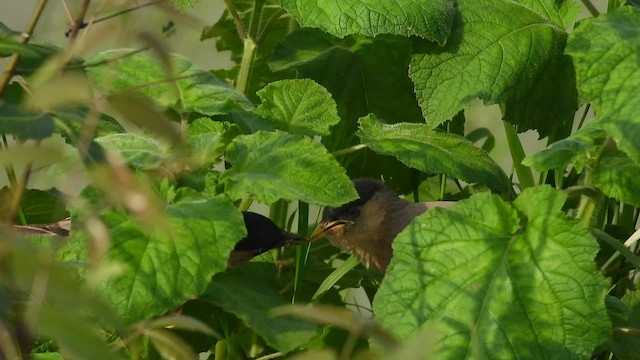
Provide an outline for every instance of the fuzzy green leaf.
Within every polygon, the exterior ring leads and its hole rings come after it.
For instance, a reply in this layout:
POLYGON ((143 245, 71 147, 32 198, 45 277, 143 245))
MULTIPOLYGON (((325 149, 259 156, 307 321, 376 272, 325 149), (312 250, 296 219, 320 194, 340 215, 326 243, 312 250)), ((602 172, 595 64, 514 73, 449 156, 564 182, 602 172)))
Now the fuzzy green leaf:
POLYGON ((520 1, 485 0, 459 0, 457 9, 460 15, 455 19, 451 36, 445 47, 441 48, 426 46, 424 50, 413 57, 410 69, 410 75, 414 82, 418 100, 423 110, 423 114, 429 124, 436 126, 451 118, 477 97, 487 104, 496 104, 514 100, 518 110, 518 101, 523 102, 523 94, 529 97, 531 91, 544 91, 553 87, 555 82, 542 87, 542 76, 562 53, 567 35, 564 29, 570 24, 578 9, 572 1, 538 0, 520 1))
POLYGON ((132 133, 118 133, 95 138, 96 142, 103 146, 105 149, 118 152, 126 163, 138 169, 147 170, 159 168, 160 164, 171 156, 170 150, 168 146, 153 138, 144 135, 132 133))
POLYGON ((433 173, 440 173, 469 182, 484 184, 498 191, 508 192, 510 184, 509 180, 500 168, 485 151, 476 147, 465 138, 454 134, 436 131, 424 124, 401 123, 389 125, 385 124, 372 115, 360 119, 360 129, 357 133, 363 143, 378 153, 394 156, 406 165, 424 172, 433 173))
POLYGON ((636 206, 640 206, 640 166, 629 158, 623 154, 617 153, 615 154, 608 154, 602 157, 593 171, 593 176, 594 184, 603 191, 603 193, 620 201, 626 203, 636 206))
POLYGON ((19 106, 5 102, 0 100, 0 134, 15 135, 24 140, 29 139, 43 139, 50 136, 53 132, 53 121, 52 117, 46 114, 26 110, 19 106))
POLYGON ((567 46, 567 53, 573 57, 576 70, 578 88, 583 98, 594 106, 597 117, 593 124, 604 128, 618 143, 621 149, 637 162, 640 162, 640 91, 640 71, 638 65, 640 57, 640 9, 629 6, 623 6, 608 14, 587 21, 576 28, 567 46))
POLYGON ((561 211, 566 195, 547 186, 526 189, 511 206, 496 196, 486 193, 477 194, 447 209, 433 209, 415 219, 396 239, 392 261, 374 301, 374 311, 377 318, 403 338, 417 334, 423 326, 433 326, 438 336, 434 358, 455 359, 479 358, 582 359, 590 357, 594 349, 609 338, 612 327, 603 302, 609 286, 594 264, 594 258, 599 249, 594 239, 580 223, 565 216, 561 211))
POLYGON ((528 156, 523 160, 523 164, 527 166, 532 166, 539 171, 544 171, 552 169, 563 169, 573 162, 579 172, 581 172, 585 164, 590 161, 595 160, 599 152, 599 147, 604 141, 606 137, 606 133, 601 130, 590 127, 581 130, 568 138, 560 140, 552 144, 547 148, 528 156))
POLYGON ((215 276, 201 299, 208 301, 237 316, 248 326, 265 339, 268 344, 278 350, 286 353, 309 342, 316 333, 316 325, 288 316, 276 317, 270 316, 269 311, 277 307, 289 304, 276 289, 269 286, 269 281, 278 278, 274 265, 266 263, 250 263, 243 266, 215 276))
POLYGON ((449 36, 455 12, 454 1, 450 0, 434 0, 418 2, 409 0, 388 1, 374 0, 321 1, 283 0, 281 6, 290 13, 305 27, 319 28, 335 36, 340 37, 353 34, 359 34, 372 37, 382 34, 391 34, 407 36, 416 35, 429 40, 444 44, 449 36))
POLYGON ((321 144, 305 137, 281 132, 267 132, 261 131, 254 134, 237 137, 227 149, 226 160, 233 166, 222 174, 221 181, 226 184, 227 194, 236 199, 240 198, 246 193, 253 195, 258 201, 269 204, 281 198, 289 200, 298 200, 328 206, 338 206, 357 198, 357 194, 345 172, 321 144))
POLYGON ((85 63, 88 74, 101 90, 111 94, 134 88, 160 104, 164 106, 173 107, 180 112, 195 112, 207 115, 225 114, 234 109, 252 110, 254 107, 248 99, 211 74, 196 68, 189 60, 181 56, 173 54, 162 62, 158 61, 151 53, 136 53, 132 50, 110 50, 91 56, 85 63))
POLYGON ((199 118, 189 125, 187 132, 189 143, 193 152, 193 156, 197 164, 203 164, 212 163, 223 154, 228 145, 236 136, 240 135, 241 131, 239 127, 229 123, 213 121, 207 118, 199 118))
POLYGON ((117 212, 111 212, 104 215, 103 220, 110 230, 112 243, 107 256, 110 261, 122 267, 122 273, 98 285, 98 289, 113 306, 122 318, 130 322, 148 318, 162 314, 189 299, 203 292, 214 274, 226 269, 227 259, 236 242, 246 235, 243 218, 231 201, 222 197, 216 197, 210 200, 183 202, 165 207, 166 222, 157 226, 150 234, 142 228, 140 224, 131 217, 117 212))
POLYGON ((328 135, 331 127, 340 121, 337 111, 336 103, 326 89, 312 80, 308 79, 294 79, 272 82, 256 94, 263 100, 256 110, 259 115, 268 120, 278 129, 298 134, 311 136, 318 135, 328 135))

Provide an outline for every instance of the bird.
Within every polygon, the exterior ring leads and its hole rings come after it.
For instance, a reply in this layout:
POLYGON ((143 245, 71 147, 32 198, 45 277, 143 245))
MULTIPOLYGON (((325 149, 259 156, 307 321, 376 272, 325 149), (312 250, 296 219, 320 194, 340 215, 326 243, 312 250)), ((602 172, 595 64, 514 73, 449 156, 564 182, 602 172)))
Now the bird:
POLYGON ((370 178, 357 178, 352 180, 359 198, 336 208, 326 207, 323 212, 322 220, 316 227, 311 236, 311 242, 326 236, 332 244, 341 249, 352 253, 368 266, 373 265, 384 275, 392 257, 392 244, 397 235, 416 217, 435 207, 447 207, 456 203, 449 201, 425 202, 413 203, 402 198, 388 188, 380 181, 370 178))
POLYGON ((308 242, 306 237, 296 234, 287 232, 281 229, 268 218, 262 215, 252 212, 242 212, 247 232, 247 235, 237 243, 231 253, 226 267, 232 268, 244 264, 254 257, 272 249, 282 247, 296 245, 308 242))

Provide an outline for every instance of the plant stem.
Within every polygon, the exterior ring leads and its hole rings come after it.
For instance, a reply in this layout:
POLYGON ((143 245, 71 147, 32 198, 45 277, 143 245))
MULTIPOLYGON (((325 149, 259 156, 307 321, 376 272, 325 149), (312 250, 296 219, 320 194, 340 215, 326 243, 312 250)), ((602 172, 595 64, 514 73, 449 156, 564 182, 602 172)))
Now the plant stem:
MULTIPOLYGON (((307 250, 305 254, 303 254, 304 249, 300 246, 296 246, 296 265, 294 279, 293 289, 292 304, 296 303, 297 296, 297 292, 302 275, 302 271, 306 262, 307 257, 309 248, 307 246, 307 250)), ((302 201, 298 201, 298 234, 308 234, 309 207, 308 203, 302 201)))
POLYGON ((239 71, 238 76, 236 83, 236 90, 241 93, 246 95, 251 68, 253 64, 254 57, 256 49, 256 45, 253 39, 249 38, 244 38, 244 49, 239 71))
POLYGON ((229 12, 234 20, 240 38, 243 40, 247 38, 247 34, 243 24, 242 23, 241 19, 234 5, 232 0, 225 0, 225 3, 229 12))
POLYGON ((590 0, 582 0, 582 2, 587 9, 591 14, 592 16, 596 17, 600 15, 600 13, 595 6, 590 0))
POLYGON ((265 0, 254 0, 254 6, 252 16, 250 23, 249 32, 248 37, 255 40, 258 36, 258 30, 262 13, 263 5, 264 7, 265 0))
MULTIPOLYGON (((594 215, 596 212, 601 195, 599 193, 596 195, 588 196, 582 195, 578 209, 577 218, 586 228, 591 229, 594 223, 594 215)), ((593 172, 589 169, 585 169, 584 176, 584 183, 583 185, 588 187, 593 185, 593 172)))
POLYGON ((283 9, 279 9, 273 16, 271 16, 257 38, 256 42, 258 46, 262 44, 263 43, 271 28, 280 17, 286 13, 283 9))
POLYGON ((74 20, 68 33, 69 39, 72 45, 75 41, 80 29, 84 22, 84 18, 88 10, 91 0, 83 0, 80 10, 78 14, 74 20))
POLYGON ((581 129, 583 125, 587 115, 590 108, 590 104, 587 104, 581 118, 577 128, 577 130, 581 129))
POLYGON ((358 151, 367 147, 367 145, 363 144, 359 144, 350 147, 332 152, 332 155, 335 156, 343 155, 358 151))
POLYGON ((523 165, 522 161, 525 157, 525 153, 514 126, 504 120, 503 123, 509 148, 512 158, 514 167, 519 179, 521 190, 534 186, 535 184, 531 169, 523 165))
MULTIPOLYGON (((40 18, 46 4, 47 4, 48 0, 39 0, 25 29, 21 35, 21 43, 26 44, 29 40, 40 18)), ((0 97, 2 97, 7 86, 12 77, 21 58, 19 54, 15 53, 12 57, 10 62, 6 69, 4 74, 0 80, 0 97)))

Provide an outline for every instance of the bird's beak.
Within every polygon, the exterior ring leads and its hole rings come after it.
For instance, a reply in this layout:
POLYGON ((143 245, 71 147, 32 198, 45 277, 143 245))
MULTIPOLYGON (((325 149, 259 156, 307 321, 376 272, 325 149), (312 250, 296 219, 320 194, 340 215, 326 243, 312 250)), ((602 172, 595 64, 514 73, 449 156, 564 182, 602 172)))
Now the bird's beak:
POLYGON ((330 221, 320 222, 314 230, 311 236, 311 241, 315 241, 322 237, 326 233, 329 231, 338 229, 348 224, 352 224, 352 221, 342 220, 337 220, 335 221, 330 221))

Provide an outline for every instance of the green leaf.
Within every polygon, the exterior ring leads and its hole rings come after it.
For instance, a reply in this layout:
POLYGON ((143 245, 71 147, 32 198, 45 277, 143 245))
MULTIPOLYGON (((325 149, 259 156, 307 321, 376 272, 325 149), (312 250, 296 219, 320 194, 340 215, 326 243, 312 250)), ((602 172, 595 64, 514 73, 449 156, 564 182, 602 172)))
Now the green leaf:
MULTIPOLYGON (((458 5, 459 16, 455 18, 451 37, 444 48, 426 45, 422 52, 414 55, 411 62, 410 73, 424 117, 430 125, 436 126, 451 118, 477 97, 487 104, 494 104, 515 101, 516 109, 520 106, 524 96, 531 96, 530 92, 551 88, 555 83, 551 77, 545 80, 553 82, 544 86, 541 82, 544 74, 562 54, 567 35, 564 29, 570 24, 578 9, 577 5, 571 1, 537 0, 522 1, 484 0, 459 0, 458 5)), ((554 100, 564 102, 564 98, 554 100)), ((545 104, 546 109, 551 105, 545 104)))
POLYGON ((47 308, 43 308, 38 315, 39 319, 38 329, 38 333, 48 338, 55 339, 62 349, 64 353, 73 358, 89 358, 99 360, 122 359, 110 346, 108 346, 101 336, 99 329, 95 326, 95 322, 89 320, 72 311, 63 311, 47 308), (73 327, 68 325, 73 323, 73 327))
POLYGON ((135 168, 143 170, 158 169, 163 161, 167 160, 171 155, 169 147, 159 141, 148 136, 132 133, 117 133, 96 138, 95 141, 104 147, 105 149, 119 152, 125 162, 135 168))
POLYGON ((118 112, 122 114, 124 118, 133 124, 145 130, 150 131, 167 139, 173 143, 180 143, 182 139, 177 127, 172 124, 170 119, 156 107, 154 103, 149 99, 131 94, 123 93, 121 94, 115 94, 109 97, 109 102, 118 112))
POLYGON ((0 100, 0 134, 9 134, 17 136, 23 140, 30 139, 43 139, 50 136, 53 132, 53 120, 49 115, 37 112, 29 111, 19 106, 0 100))
POLYGON ((532 166, 537 170, 542 172, 551 169, 565 169, 572 161, 577 170, 581 172, 585 164, 596 159, 599 153, 601 145, 603 144, 606 137, 606 132, 593 127, 589 127, 581 130, 569 137, 555 142, 545 149, 527 156, 522 163, 527 166, 532 166))
POLYGON ((212 275, 226 269, 227 259, 236 242, 246 235, 243 218, 231 201, 223 197, 216 197, 206 201, 191 201, 165 206, 166 222, 157 225, 151 233, 144 230, 139 223, 129 216, 116 212, 110 212, 102 216, 104 221, 110 230, 112 243, 108 253, 108 259, 122 267, 122 273, 97 285, 100 291, 122 317, 130 322, 160 315, 204 291, 212 275))
POLYGON ((284 9, 291 14, 305 27, 319 28, 337 37, 342 37, 353 34, 359 34, 372 37, 382 34, 392 34, 406 36, 416 35, 429 40, 444 44, 449 36, 455 12, 454 1, 450 0, 435 0, 419 2, 407 0, 400 0, 391 2, 378 0, 318 1, 311 2, 298 0, 282 0, 281 4, 284 9))
POLYGON ((424 124, 401 123, 389 125, 385 124, 372 115, 360 119, 360 129, 357 134, 363 143, 378 153, 394 156, 408 166, 429 173, 440 173, 469 182, 484 184, 498 191, 509 192, 510 182, 499 166, 493 161, 485 151, 476 147, 463 137, 453 134, 436 131, 424 124))
POLYGON ((133 50, 110 50, 91 56, 84 64, 90 78, 105 92, 112 94, 135 88, 145 95, 164 106, 171 107, 180 112, 195 112, 207 115, 225 114, 234 109, 252 110, 254 108, 250 101, 225 83, 209 73, 196 68, 189 60, 176 54, 172 54, 168 65, 159 63, 150 53, 137 53, 133 50))
POLYGON ((199 1, 200 0, 171 0, 171 1, 177 9, 181 10, 193 8, 199 1))
POLYGON ((277 275, 273 265, 265 263, 249 263, 241 267, 233 269, 215 276, 205 293, 201 298, 239 317, 248 326, 265 339, 268 344, 278 350, 285 353, 295 349, 309 342, 316 333, 316 326, 304 321, 287 316, 281 317, 273 317, 269 314, 270 310, 280 306, 290 304, 290 302, 284 300, 279 292, 268 285, 269 279, 275 279, 277 275))
POLYGON ((55 191, 45 191, 34 189, 25 189, 21 203, 21 208, 27 222, 27 224, 48 224, 56 222, 63 219, 67 216, 66 206, 61 195, 55 191))
POLYGON ((640 77, 638 73, 638 59, 640 55, 640 44, 637 40, 640 36, 640 9, 628 6, 624 6, 608 14, 581 23, 573 33, 567 46, 567 53, 573 57, 576 70, 578 88, 583 98, 592 104, 597 115, 594 125, 604 128, 618 143, 619 147, 635 161, 640 163, 640 94, 637 90, 640 86, 640 77))
POLYGON ((374 302, 374 311, 377 318, 405 339, 417 333, 423 327, 434 326, 439 335, 433 357, 449 359, 482 358, 573 359, 589 358, 596 347, 605 342, 610 337, 611 325, 605 308, 604 299, 608 289, 607 283, 594 264, 594 259, 599 249, 594 239, 580 223, 565 216, 561 211, 566 195, 547 186, 526 189, 511 206, 496 196, 485 193, 477 194, 447 209, 434 209, 416 218, 395 240, 392 261, 374 302))
POLYGON ((640 166, 622 153, 612 153, 604 155, 593 170, 593 179, 594 183, 603 193, 620 201, 626 203, 636 206, 640 206, 640 166))
MULTIPOLYGON (((275 71, 295 69, 299 77, 310 78, 322 85, 331 93, 338 106, 338 113, 343 121, 333 127, 330 135, 321 139, 329 151, 340 150, 361 143, 355 135, 358 126, 357 119, 371 113, 385 119, 401 119, 406 122, 425 122, 418 106, 412 82, 407 73, 412 51, 412 43, 410 39, 397 36, 380 35, 375 38, 368 38, 361 36, 352 36, 340 39, 318 30, 305 28, 290 34, 276 47, 270 65, 275 71)), ((392 157, 379 155, 372 151, 367 149, 336 158, 352 177, 365 177, 384 178, 387 184, 400 193, 406 193, 412 190, 422 179, 419 174, 392 157)))
POLYGON ((258 114, 273 123, 276 128, 293 133, 312 136, 318 135, 322 136, 330 134, 330 127, 336 124, 340 121, 337 111, 337 106, 331 95, 324 87, 309 79, 293 79, 273 82, 268 85, 257 93, 262 102, 256 110, 258 114))
POLYGON ((213 121, 208 118, 199 118, 190 124, 187 131, 188 141, 191 147, 195 160, 197 164, 210 164, 216 161, 224 152, 226 148, 235 137, 240 135, 241 131, 239 127, 230 123, 213 121))
POLYGON ((261 131, 254 134, 238 136, 227 149, 226 160, 233 166, 222 174, 221 181, 225 183, 228 195, 235 199, 239 199, 246 193, 253 195, 258 201, 269 204, 281 199, 296 200, 328 206, 339 206, 358 197, 351 182, 344 171, 322 145, 308 138, 281 132, 267 132, 261 131))

